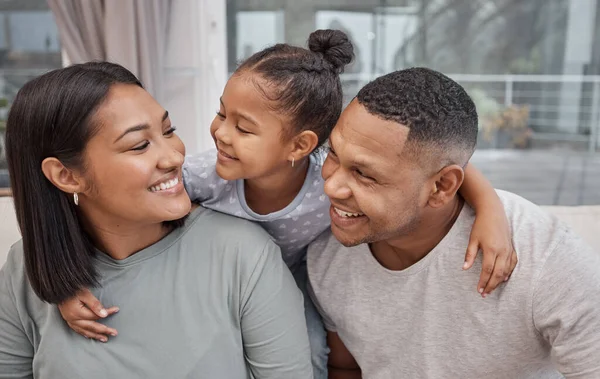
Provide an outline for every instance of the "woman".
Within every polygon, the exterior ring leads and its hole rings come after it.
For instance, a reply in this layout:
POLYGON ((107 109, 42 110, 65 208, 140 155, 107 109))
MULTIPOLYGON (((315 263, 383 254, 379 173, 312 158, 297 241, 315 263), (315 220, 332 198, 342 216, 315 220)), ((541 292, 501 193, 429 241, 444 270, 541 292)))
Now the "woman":
POLYGON ((257 225, 204 209, 192 207, 180 179, 185 149, 169 120, 168 113, 144 90, 134 75, 119 65, 108 63, 86 63, 50 72, 26 84, 15 98, 7 123, 7 154, 16 211, 23 239, 11 249, 7 263, 0 273, 0 378, 27 377, 45 378, 108 377, 131 378, 311 378, 312 370, 301 295, 280 256, 279 249, 257 225), (104 303, 123 304, 118 316, 108 318, 106 324, 123 332, 108 345, 81 338, 68 328, 54 305, 74 295, 80 287, 95 286, 94 294, 104 303))

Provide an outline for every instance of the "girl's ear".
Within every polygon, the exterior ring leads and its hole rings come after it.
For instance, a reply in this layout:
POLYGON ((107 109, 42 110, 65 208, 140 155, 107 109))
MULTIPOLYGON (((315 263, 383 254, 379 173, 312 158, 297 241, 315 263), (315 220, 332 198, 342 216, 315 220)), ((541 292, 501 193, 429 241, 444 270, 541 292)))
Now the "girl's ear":
POLYGON ((317 135, 312 131, 304 131, 299 134, 293 138, 292 145, 292 149, 288 158, 291 162, 293 160, 298 161, 307 156, 311 153, 317 148, 319 139, 317 135))

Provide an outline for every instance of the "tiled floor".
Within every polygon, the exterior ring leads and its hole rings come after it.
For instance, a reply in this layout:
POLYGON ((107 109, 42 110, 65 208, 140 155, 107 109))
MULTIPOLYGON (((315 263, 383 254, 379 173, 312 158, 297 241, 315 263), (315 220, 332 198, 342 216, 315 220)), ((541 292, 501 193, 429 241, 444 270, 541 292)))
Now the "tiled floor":
POLYGON ((537 151, 491 150, 481 150, 476 152, 471 162, 482 171, 495 187, 516 193, 540 205, 600 205, 600 154, 592 154, 564 151, 555 151, 549 150, 537 151))

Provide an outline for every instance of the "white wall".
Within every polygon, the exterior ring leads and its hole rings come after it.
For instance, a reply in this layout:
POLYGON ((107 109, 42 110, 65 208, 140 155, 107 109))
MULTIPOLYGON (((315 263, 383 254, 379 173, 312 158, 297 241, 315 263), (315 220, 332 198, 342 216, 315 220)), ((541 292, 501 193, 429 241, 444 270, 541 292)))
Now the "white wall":
MULTIPOLYGON (((591 63, 592 53, 592 45, 594 34, 594 26, 595 12, 597 0, 577 0, 569 2, 569 10, 563 67, 563 74, 579 75, 583 75, 585 65, 591 63)), ((563 131, 572 133, 576 133, 580 124, 579 115, 579 108, 581 100, 581 83, 563 83, 561 90, 559 119, 557 126, 563 131)))
POLYGON ((224 0, 173 0, 170 18, 170 31, 167 43, 167 54, 165 62, 165 92, 163 98, 159 100, 169 112, 174 125, 178 127, 178 133, 186 145, 188 154, 205 150, 213 146, 209 131, 210 124, 219 105, 219 99, 227 79, 226 9, 224 0))
POLYGON ((0 267, 4 264, 6 257, 11 246, 20 239, 20 233, 17 226, 17 222, 12 200, 10 197, 0 197, 0 267))

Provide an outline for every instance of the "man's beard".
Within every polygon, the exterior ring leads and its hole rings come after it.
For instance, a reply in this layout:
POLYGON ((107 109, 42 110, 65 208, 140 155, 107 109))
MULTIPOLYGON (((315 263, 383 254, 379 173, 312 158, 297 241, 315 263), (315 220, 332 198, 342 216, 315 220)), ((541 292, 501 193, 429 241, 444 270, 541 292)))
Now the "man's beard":
POLYGON ((353 239, 341 240, 333 233, 336 238, 344 247, 350 247, 377 242, 384 241, 409 235, 419 228, 421 217, 415 208, 412 213, 408 221, 403 221, 400 226, 393 228, 388 228, 381 226, 374 225, 370 227, 368 233, 364 236, 357 239, 353 239))

